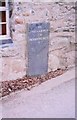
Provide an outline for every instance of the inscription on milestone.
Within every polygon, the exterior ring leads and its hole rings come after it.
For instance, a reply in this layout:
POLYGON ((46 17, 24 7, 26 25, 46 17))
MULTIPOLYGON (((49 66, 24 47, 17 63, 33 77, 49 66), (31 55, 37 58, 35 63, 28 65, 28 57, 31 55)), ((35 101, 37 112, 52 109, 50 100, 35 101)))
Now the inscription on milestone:
POLYGON ((50 24, 48 23, 31 23, 33 24, 28 24, 27 27, 27 35, 28 51, 28 65, 27 74, 30 75, 38 75, 45 74, 47 72, 48 68, 48 50, 49 36, 49 32, 50 24))

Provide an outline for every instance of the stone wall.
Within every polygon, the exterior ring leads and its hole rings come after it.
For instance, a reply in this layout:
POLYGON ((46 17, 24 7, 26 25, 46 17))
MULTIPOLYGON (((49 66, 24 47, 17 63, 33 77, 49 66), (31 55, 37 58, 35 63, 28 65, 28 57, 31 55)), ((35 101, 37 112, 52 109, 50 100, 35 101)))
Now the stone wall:
POLYGON ((76 45, 75 38, 75 4, 74 2, 70 2, 66 3, 67 2, 62 2, 40 3, 35 3, 19 2, 15 2, 11 4, 12 12, 10 20, 10 26, 11 36, 13 40, 13 46, 11 46, 4 48, 0 48, 0 56, 2 53, 2 58, 0 57, 1 62, 2 60, 2 70, 0 70, 0 73, 2 76, 1 80, 10 80, 19 78, 24 76, 25 74, 26 76, 27 62, 27 41, 26 37, 27 33, 26 25, 27 23, 36 22, 46 22, 46 21, 50 22, 50 32, 49 47, 49 51, 48 56, 49 54, 48 63, 48 72, 51 71, 53 71, 59 68, 63 68, 62 69, 73 67, 75 63, 75 43, 76 45))

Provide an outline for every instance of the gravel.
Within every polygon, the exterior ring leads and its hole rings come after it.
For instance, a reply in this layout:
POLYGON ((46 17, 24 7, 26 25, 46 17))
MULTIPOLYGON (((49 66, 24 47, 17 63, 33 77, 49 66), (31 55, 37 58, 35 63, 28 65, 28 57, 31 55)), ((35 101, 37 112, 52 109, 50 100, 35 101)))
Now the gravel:
POLYGON ((59 70, 49 72, 49 73, 43 75, 35 76, 25 76, 21 79, 14 80, 8 81, 8 80, 1 82, 0 81, 1 87, 0 91, 1 97, 2 97, 6 96, 13 92, 24 89, 31 90, 32 87, 33 89, 33 87, 42 83, 50 79, 51 81, 51 78, 54 78, 58 76, 63 74, 66 70, 62 69, 57 69, 59 70))

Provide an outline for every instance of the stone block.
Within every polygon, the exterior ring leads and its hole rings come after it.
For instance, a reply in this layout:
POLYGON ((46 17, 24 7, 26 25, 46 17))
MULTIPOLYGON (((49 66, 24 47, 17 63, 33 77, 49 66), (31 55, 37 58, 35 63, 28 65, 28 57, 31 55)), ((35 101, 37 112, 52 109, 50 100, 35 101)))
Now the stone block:
POLYGON ((15 26, 15 30, 19 33, 21 34, 22 32, 22 34, 25 33, 26 33, 26 26, 23 24, 18 24, 16 25, 15 26))
POLYGON ((24 22, 24 21, 21 17, 17 17, 16 19, 15 17, 15 24, 23 24, 24 22))
POLYGON ((24 76, 25 74, 26 76, 26 60, 22 59, 16 59, 11 57, 9 58, 10 57, 5 57, 4 59, 3 57, 2 64, 2 70, 1 68, 2 72, 1 70, 0 72, 2 75, 2 77, 0 79, 2 81, 9 80, 13 80, 24 76))
POLYGON ((75 65, 75 51, 71 51, 67 53, 66 52, 67 62, 67 66, 70 67, 75 65))
POLYGON ((50 72, 52 70, 53 71, 57 70, 60 66, 60 62, 58 57, 57 56, 53 54, 49 54, 48 65, 48 72, 50 72))
POLYGON ((55 37, 52 39, 51 37, 50 44, 51 46, 50 47, 51 51, 63 48, 65 47, 68 48, 70 44, 69 41, 69 39, 64 37, 55 37))
POLYGON ((28 47, 27 47, 28 49, 28 66, 27 75, 41 75, 47 73, 48 65, 48 52, 49 32, 50 24, 47 22, 48 23, 42 22, 40 23, 28 24, 28 37, 27 35, 28 41, 27 39, 28 43, 27 41, 28 45, 27 43, 28 47))
POLYGON ((26 60, 22 59, 12 59, 11 64, 11 66, 12 72, 19 73, 17 72, 21 72, 25 70, 26 72, 25 68, 26 68, 25 64, 26 60))
POLYGON ((21 41, 25 41, 26 37, 26 34, 24 33, 17 32, 19 31, 17 29, 15 33, 13 33, 13 40, 19 43, 21 41))
POLYGON ((12 72, 11 69, 12 71, 11 66, 11 61, 12 59, 8 57, 4 57, 3 59, 2 57, 2 79, 3 81, 8 80, 9 80, 8 77, 9 79, 9 74, 12 72))
POLYGON ((28 13, 23 13, 23 16, 30 16, 30 13, 26 12, 28 13))
POLYGON ((0 58, 0 82, 2 79, 2 58, 0 58))

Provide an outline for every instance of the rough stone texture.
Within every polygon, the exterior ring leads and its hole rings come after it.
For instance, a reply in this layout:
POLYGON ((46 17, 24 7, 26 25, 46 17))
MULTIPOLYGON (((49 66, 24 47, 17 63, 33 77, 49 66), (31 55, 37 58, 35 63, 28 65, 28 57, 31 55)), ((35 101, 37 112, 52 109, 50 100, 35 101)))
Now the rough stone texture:
POLYGON ((28 29, 27 36, 28 40, 27 38, 28 48, 27 46, 28 50, 28 64, 27 75, 39 75, 46 74, 48 71, 48 54, 49 46, 49 42, 48 37, 49 39, 49 34, 50 24, 48 23, 42 22, 44 23, 34 23, 28 24, 28 29))
POLYGON ((76 45, 75 36, 75 3, 73 2, 62 2, 40 3, 42 2, 36 3, 16 2, 12 4, 12 14, 10 20, 10 25, 11 35, 14 43, 13 47, 10 47, 2 49, 0 47, 0 55, 2 54, 2 61, 1 58, 0 56, 0 62, 1 60, 2 62, 2 72, 0 69, 0 74, 2 74, 2 78, 0 77, 1 80, 7 80, 16 79, 24 76, 25 74, 26 76, 27 64, 27 39, 26 35, 27 31, 26 23, 37 22, 46 22, 46 21, 50 22, 50 33, 49 46, 49 50, 48 57, 49 55, 48 62, 48 72, 56 70, 59 68, 66 69, 64 68, 68 68, 74 66, 75 60, 75 43, 76 45))

